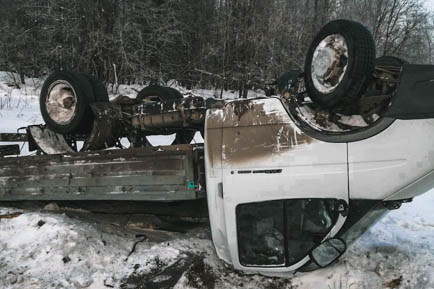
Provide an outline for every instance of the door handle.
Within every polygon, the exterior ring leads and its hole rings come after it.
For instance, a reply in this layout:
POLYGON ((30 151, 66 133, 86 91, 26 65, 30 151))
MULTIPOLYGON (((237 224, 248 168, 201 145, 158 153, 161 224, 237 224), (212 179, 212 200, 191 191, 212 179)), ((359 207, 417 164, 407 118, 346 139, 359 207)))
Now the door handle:
POLYGON ((223 183, 221 182, 219 183, 218 184, 218 196, 223 199, 223 183))

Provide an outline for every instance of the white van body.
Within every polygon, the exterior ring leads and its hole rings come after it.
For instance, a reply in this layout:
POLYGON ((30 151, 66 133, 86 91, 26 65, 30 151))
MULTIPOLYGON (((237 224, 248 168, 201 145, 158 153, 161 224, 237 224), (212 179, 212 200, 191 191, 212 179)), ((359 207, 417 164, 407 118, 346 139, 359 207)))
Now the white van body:
POLYGON ((205 159, 208 206, 213 240, 218 256, 237 269, 252 273, 280 276, 309 264, 309 254, 313 248, 324 240, 339 236, 351 242, 378 219, 386 209, 386 204, 399 205, 400 201, 410 199, 429 190, 434 187, 434 119, 408 120, 395 120, 381 132, 359 141, 336 143, 321 141, 303 132, 292 119, 285 106, 279 98, 260 98, 230 101, 222 107, 208 110, 205 128, 205 159), (381 213, 368 214, 374 210, 367 210, 365 214, 356 216, 357 204, 369 204, 371 208, 382 206, 381 213), (294 213, 299 210, 304 213, 301 219, 294 213), (365 216, 370 216, 368 223, 362 221, 365 216), (300 226, 291 223, 295 218, 300 226), (351 217, 350 225, 344 226, 351 217), (333 213, 328 209, 317 208, 334 208, 333 213), (279 216, 282 210, 283 222, 279 216), (323 224, 323 228, 314 224, 323 224), (304 237, 308 241, 303 245, 304 237))

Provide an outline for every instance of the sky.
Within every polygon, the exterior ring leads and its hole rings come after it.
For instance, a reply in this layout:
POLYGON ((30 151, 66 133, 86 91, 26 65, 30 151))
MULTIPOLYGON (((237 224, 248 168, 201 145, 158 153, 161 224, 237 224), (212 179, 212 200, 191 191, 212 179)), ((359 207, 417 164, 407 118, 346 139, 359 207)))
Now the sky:
POLYGON ((432 11, 434 11, 434 0, 426 0, 425 6, 432 11))

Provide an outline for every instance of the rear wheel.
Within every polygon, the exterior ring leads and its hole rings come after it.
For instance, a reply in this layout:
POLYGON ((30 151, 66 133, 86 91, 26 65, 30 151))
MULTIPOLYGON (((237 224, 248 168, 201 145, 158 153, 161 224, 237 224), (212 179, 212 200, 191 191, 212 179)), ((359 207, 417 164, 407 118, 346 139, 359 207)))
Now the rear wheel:
POLYGON ((174 99, 181 99, 185 97, 181 94, 181 92, 176 89, 175 89, 171 87, 164 87, 169 90, 171 94, 174 99))
POLYGON ((157 85, 152 85, 144 88, 137 94, 136 99, 144 102, 149 101, 157 101, 161 102, 175 99, 179 99, 183 97, 182 96, 181 94, 178 95, 171 89, 170 88, 157 85))
POLYGON ((47 78, 42 87, 40 97, 40 108, 42 116, 47 125, 54 131, 61 134, 65 134, 72 133, 77 131, 82 132, 86 132, 90 131, 92 122, 92 113, 88 105, 95 101, 93 87, 87 78, 80 74, 69 71, 59 71, 53 73, 47 78))
POLYGON ((339 103, 354 103, 361 95, 365 90, 374 71, 375 51, 375 44, 371 35, 367 28, 359 23, 347 20, 336 20, 325 25, 315 37, 309 49, 305 64, 305 79, 306 89, 310 98, 316 103, 323 107, 331 107, 339 103))

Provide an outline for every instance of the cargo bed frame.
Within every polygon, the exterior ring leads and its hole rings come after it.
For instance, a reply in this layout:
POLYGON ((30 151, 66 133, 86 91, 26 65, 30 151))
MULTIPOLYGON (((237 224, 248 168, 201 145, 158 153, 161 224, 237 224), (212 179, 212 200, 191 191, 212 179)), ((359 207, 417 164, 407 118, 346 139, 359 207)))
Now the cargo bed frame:
POLYGON ((185 145, 178 145, 110 150, 50 155, 41 155, 0 158, 0 201, 83 201, 94 200, 117 201, 166 201, 197 200, 205 197, 203 145, 185 145))

